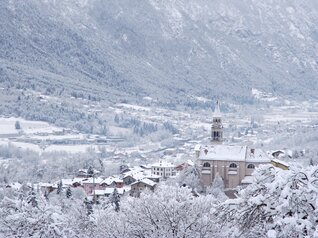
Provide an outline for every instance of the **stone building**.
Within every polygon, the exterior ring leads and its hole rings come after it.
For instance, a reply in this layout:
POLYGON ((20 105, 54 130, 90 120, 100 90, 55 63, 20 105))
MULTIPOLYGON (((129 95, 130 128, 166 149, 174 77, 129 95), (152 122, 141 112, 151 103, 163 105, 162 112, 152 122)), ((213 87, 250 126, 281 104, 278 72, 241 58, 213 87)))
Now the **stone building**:
POLYGON ((263 150, 241 145, 223 145, 223 132, 222 117, 219 106, 219 102, 217 102, 214 113, 211 129, 211 144, 196 146, 195 150, 197 158, 197 162, 201 170, 201 182, 206 187, 212 183, 216 176, 220 176, 223 180, 225 188, 234 188, 239 185, 250 183, 252 174, 255 168, 262 164, 270 163, 271 162, 267 154, 263 150))

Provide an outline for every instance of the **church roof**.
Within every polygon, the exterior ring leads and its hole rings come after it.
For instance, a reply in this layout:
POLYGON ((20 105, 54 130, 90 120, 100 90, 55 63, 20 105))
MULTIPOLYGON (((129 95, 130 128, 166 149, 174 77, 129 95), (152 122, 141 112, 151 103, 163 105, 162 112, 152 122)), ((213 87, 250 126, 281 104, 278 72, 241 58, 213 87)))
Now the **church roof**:
POLYGON ((222 115, 220 110, 219 101, 217 101, 215 107, 213 115, 213 117, 221 117, 222 115))
POLYGON ((261 163, 259 162, 269 163, 271 161, 269 157, 263 150, 259 149, 251 149, 249 148, 247 152, 246 161, 252 163, 257 162, 261 163))
POLYGON ((211 145, 207 146, 203 146, 201 147, 200 156, 200 160, 210 160, 239 161, 243 161, 251 163, 266 163, 270 162, 270 158, 268 156, 263 150, 259 149, 252 149, 246 146, 234 145, 211 145))
POLYGON ((200 159, 203 160, 223 160, 240 161, 244 161, 246 157, 246 154, 247 146, 226 145, 211 145, 213 146, 208 146, 202 147, 200 154, 200 159))

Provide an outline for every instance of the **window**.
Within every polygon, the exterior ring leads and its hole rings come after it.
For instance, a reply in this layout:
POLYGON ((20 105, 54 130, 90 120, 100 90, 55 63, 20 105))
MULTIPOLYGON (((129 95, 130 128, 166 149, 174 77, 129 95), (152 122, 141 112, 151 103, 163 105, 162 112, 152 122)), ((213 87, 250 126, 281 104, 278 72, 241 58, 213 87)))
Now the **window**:
POLYGON ((229 166, 229 170, 233 170, 231 171, 236 170, 237 170, 237 166, 238 168, 237 164, 233 163, 232 162, 229 166))
POLYGON ((255 167, 255 165, 253 164, 248 164, 247 168, 250 169, 254 169, 255 167))
POLYGON ((203 167, 211 167, 210 163, 206 162, 203 164, 203 167))

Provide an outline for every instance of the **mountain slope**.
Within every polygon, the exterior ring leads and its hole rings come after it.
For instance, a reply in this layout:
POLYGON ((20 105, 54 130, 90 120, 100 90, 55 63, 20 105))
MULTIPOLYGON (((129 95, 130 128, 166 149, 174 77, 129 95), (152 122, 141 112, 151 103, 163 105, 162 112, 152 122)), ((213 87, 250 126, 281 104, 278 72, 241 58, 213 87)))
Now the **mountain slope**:
POLYGON ((189 2, 184 0, 165 1, 153 0, 133 1, 129 0, 115 1, 91 0, 66 0, 60 1, 50 0, 42 1, 29 0, 25 1, 8 1, 0 3, 0 83, 5 87, 15 87, 18 83, 20 88, 28 88, 33 85, 40 91, 55 93, 69 94, 73 91, 91 92, 103 99, 117 101, 122 99, 137 100, 145 96, 150 96, 162 102, 182 103, 190 100, 188 96, 218 97, 242 101, 251 100, 251 87, 276 94, 298 97, 314 97, 318 88, 317 77, 317 54, 318 29, 315 24, 318 19, 318 4, 313 0, 305 1, 285 0, 278 3, 269 1, 264 2, 243 0, 239 2, 232 0, 197 0, 189 2))

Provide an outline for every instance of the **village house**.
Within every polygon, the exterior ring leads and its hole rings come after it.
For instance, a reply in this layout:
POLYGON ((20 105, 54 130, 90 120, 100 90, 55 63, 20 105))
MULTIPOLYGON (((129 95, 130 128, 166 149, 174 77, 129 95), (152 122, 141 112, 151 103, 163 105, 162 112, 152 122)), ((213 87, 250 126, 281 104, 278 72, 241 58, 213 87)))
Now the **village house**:
MULTIPOLYGON (((76 174, 75 177, 78 178, 87 178, 92 177, 91 173, 90 175, 88 169, 79 169, 76 174)), ((93 171, 93 175, 95 175, 95 176, 101 173, 100 172, 100 171, 94 169, 93 171)))
POLYGON ((111 177, 108 177, 104 179, 100 182, 100 187, 105 188, 111 187, 113 188, 117 187, 115 188, 122 188, 124 185, 124 181, 118 177, 114 176, 109 176, 111 177))
POLYGON ((175 165, 172 165, 174 164, 163 161, 158 162, 160 163, 156 163, 151 166, 151 173, 154 175, 158 175, 164 178, 173 177, 171 176, 176 176, 176 175, 175 165))
POLYGON ((90 195, 94 193, 94 191, 98 190, 103 189, 100 184, 104 180, 101 178, 90 178, 83 180, 82 183, 83 188, 86 193, 86 194, 90 195))
MULTIPOLYGON (((100 199, 102 197, 108 197, 112 194, 113 194, 115 188, 107 188, 103 190, 95 190, 95 195, 97 199, 100 199)), ((117 190, 118 194, 122 196, 123 195, 127 192, 129 191, 122 188, 117 188, 117 190)))
POLYGON ((185 169, 190 166, 193 166, 193 162, 191 161, 186 161, 188 162, 183 162, 185 163, 180 164, 175 167, 176 171, 180 172, 181 171, 185 169))
POLYGON ((124 176, 123 179, 125 185, 129 185, 133 183, 139 179, 143 178, 143 177, 142 173, 138 172, 140 173, 130 173, 124 176))
POLYGON ((220 176, 223 180, 225 188, 233 188, 244 183, 248 183, 252 180, 250 178, 255 168, 262 164, 270 163, 271 161, 267 154, 262 150, 243 145, 223 145, 223 132, 222 117, 220 112, 219 103, 217 102, 214 113, 211 129, 211 144, 196 146, 195 151, 197 158, 197 162, 201 170, 201 182, 206 187, 210 186, 214 180, 216 176, 220 176))
POLYGON ((42 183, 42 182, 37 185, 38 186, 38 190, 40 190, 43 194, 46 193, 48 193, 46 194, 53 192, 56 188, 57 190, 57 184, 47 183, 42 183))
POLYGON ((135 197, 139 197, 141 192, 146 189, 148 189, 152 191, 154 191, 156 184, 156 183, 149 179, 144 178, 144 179, 137 181, 131 184, 131 188, 130 195, 135 197))
POLYGON ((161 178, 163 178, 159 175, 151 174, 147 175, 146 175, 143 177, 153 181, 154 182, 159 183, 161 178))

